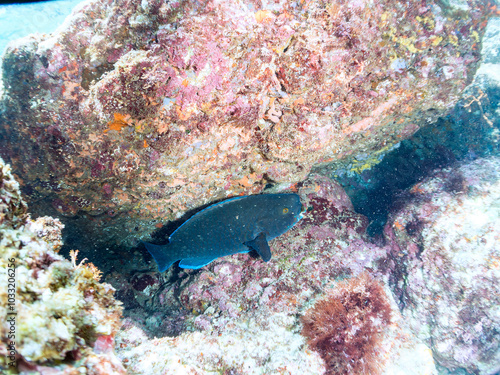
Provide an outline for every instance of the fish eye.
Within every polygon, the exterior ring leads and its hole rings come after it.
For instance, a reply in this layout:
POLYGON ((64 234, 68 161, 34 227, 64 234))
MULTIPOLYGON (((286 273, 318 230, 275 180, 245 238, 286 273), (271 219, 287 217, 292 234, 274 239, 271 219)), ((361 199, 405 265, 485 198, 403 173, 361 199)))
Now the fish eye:
POLYGON ((285 214, 289 212, 289 209, 287 208, 283 208, 283 214, 285 214))

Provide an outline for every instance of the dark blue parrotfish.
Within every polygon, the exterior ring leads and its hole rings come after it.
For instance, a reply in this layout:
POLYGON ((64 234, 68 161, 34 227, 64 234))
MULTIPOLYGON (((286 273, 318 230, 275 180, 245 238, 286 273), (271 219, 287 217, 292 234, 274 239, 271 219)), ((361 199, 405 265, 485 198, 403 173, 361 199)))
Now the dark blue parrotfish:
POLYGON ((294 226, 301 218, 301 206, 300 197, 296 194, 264 194, 232 198, 210 206, 197 213, 180 226, 169 238, 169 243, 165 245, 144 244, 155 260, 161 273, 166 270, 177 260, 181 260, 179 266, 185 268, 198 269, 223 256, 255 250, 267 263, 271 258, 271 253, 268 241, 284 233, 294 226))

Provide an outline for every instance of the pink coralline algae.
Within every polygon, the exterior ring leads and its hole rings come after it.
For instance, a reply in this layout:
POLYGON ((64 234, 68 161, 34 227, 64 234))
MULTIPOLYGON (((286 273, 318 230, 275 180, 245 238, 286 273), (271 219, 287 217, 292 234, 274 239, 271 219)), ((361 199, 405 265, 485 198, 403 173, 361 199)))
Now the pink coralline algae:
POLYGON ((304 179, 314 165, 346 161, 349 156, 386 150, 418 129, 418 119, 432 120, 455 103, 477 68, 481 39, 488 15, 487 3, 471 0, 456 8, 441 1, 415 2, 386 1, 326 2, 319 0, 289 3, 279 2, 263 6, 260 2, 227 0, 202 3, 190 0, 173 2, 117 0, 113 2, 91 1, 83 4, 54 35, 31 36, 11 45, 4 56, 0 122, 0 153, 12 164, 37 212, 48 201, 62 215, 71 216, 83 211, 94 218, 88 222, 98 239, 130 244, 151 232, 151 225, 173 219, 189 209, 229 196, 260 192, 269 183, 293 184, 304 179))
POLYGON ((422 339, 429 343, 438 362, 449 369, 463 368, 474 374, 493 374, 499 372, 500 354, 499 314, 500 298, 498 291, 500 279, 499 219, 500 179, 499 159, 492 157, 436 172, 433 176, 414 186, 401 199, 385 228, 386 237, 391 248, 391 257, 393 261, 392 284, 404 316, 413 331, 422 339))

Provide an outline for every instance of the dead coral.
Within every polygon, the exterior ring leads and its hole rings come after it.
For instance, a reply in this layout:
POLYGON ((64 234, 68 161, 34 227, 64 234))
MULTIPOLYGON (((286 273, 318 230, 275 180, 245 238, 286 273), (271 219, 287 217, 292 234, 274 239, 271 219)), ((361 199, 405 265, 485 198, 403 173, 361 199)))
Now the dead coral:
MULTIPOLYGON (((27 208, 26 204, 19 194, 19 184, 14 179, 10 172, 10 166, 3 163, 0 158, 0 230, 7 228, 16 228, 23 224, 27 216, 27 208)), ((0 240, 2 235, 0 231, 0 240)))
POLYGON ((302 334, 308 338, 308 343, 311 348, 319 352, 324 361, 327 369, 326 374, 376 374, 380 372, 380 360, 377 355, 377 345, 380 341, 384 328, 389 324, 391 308, 382 286, 365 272, 358 277, 341 283, 324 299, 317 302, 314 307, 307 311, 302 320, 303 324, 302 334))
MULTIPOLYGON (((101 272, 90 263, 77 267, 57 253, 62 244, 61 235, 62 225, 58 220, 48 217, 39 218, 35 221, 30 220, 20 194, 18 185, 11 176, 8 168, 0 158, 0 257, 0 277, 8 282, 8 287, 0 288, 0 317, 2 321, 11 323, 0 326, 0 357, 0 367, 6 371, 36 371, 46 373, 56 365, 58 373, 105 373, 122 374, 126 371, 113 353, 114 336, 119 328, 122 308, 120 302, 113 297, 114 289, 108 284, 98 282, 101 272), (102 342, 108 343, 104 352, 102 342), (105 372, 99 370, 103 368, 111 369, 105 372)), ((76 250, 73 254, 76 263, 76 250)))
POLYGON ((74 269, 80 269, 83 265, 83 267, 91 272, 93 277, 95 281, 100 281, 100 280, 102 276, 102 271, 101 271, 92 263, 85 263, 88 259, 86 258, 82 259, 77 265, 77 258, 79 251, 80 250, 70 250, 70 258, 74 269))

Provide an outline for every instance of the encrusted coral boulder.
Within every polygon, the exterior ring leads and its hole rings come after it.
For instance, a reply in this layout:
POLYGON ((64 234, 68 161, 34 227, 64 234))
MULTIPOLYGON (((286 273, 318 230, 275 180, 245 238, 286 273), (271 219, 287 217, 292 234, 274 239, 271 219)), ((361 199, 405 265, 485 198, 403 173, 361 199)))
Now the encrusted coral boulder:
POLYGON ((430 345, 438 362, 451 369, 464 368, 471 373, 492 374, 500 372, 500 295, 497 290, 500 283, 500 206, 500 159, 495 156, 441 171, 413 187, 401 200, 385 229, 385 234, 392 248, 392 258, 395 262, 392 283, 404 315, 414 332, 430 345))
POLYGON ((230 0, 202 3, 191 0, 169 1, 141 1, 118 0, 113 2, 87 1, 52 35, 30 36, 10 46, 3 60, 3 93, 0 103, 0 151, 14 166, 29 197, 69 216, 85 211, 94 217, 88 221, 96 234, 105 222, 106 229, 94 238, 131 244, 151 231, 151 224, 171 220, 187 210, 226 196, 259 192, 269 183, 290 184, 304 179, 314 164, 343 160, 350 155, 382 153, 417 130, 422 118, 430 122, 454 104, 478 67, 480 44, 489 9, 485 1, 471 0, 457 4, 438 1, 419 2, 379 1, 336 2, 322 1, 262 3, 230 0))
POLYGON ((2 324, 0 328, 0 367, 4 369, 32 371, 46 373, 53 371, 88 371, 95 374, 124 373, 123 366, 113 354, 113 338, 120 325, 121 309, 120 303, 114 299, 111 285, 98 282, 99 272, 91 265, 70 263, 57 253, 62 244, 61 235, 62 223, 47 216, 32 222, 26 214, 26 206, 8 168, 0 158, 0 275, 4 282, 0 288, 0 313, 2 324), (63 365, 60 360, 66 360, 63 365))

